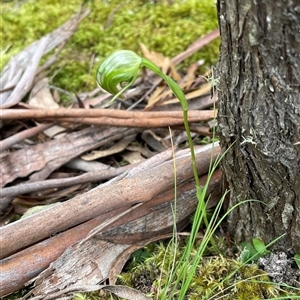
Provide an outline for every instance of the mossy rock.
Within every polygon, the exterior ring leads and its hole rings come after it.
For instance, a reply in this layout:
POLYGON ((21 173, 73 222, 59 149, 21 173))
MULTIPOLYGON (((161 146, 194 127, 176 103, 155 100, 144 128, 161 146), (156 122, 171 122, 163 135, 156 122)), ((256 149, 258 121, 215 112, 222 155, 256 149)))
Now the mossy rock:
MULTIPOLYGON (((118 0, 94 1, 71 0, 63 3, 57 0, 28 0, 17 2, 13 1, 2 3, 2 10, 0 26, 0 36, 2 43, 0 68, 2 69, 12 55, 17 53, 34 41, 58 27, 74 15, 81 5, 85 8, 90 8, 91 12, 87 18, 83 20, 77 31, 71 38, 60 55, 60 61, 53 66, 49 78, 53 74, 52 84, 72 92, 79 92, 93 90, 96 86, 95 77, 96 71, 102 59, 114 50, 123 49, 129 49, 141 54, 139 43, 144 43, 148 49, 159 52, 168 57, 172 57, 183 51, 198 38, 217 28, 217 18, 214 0, 172 0, 152 1, 132 0, 122 1, 118 0)), ((200 59, 204 60, 203 72, 217 61, 219 41, 216 41, 207 46, 184 62, 185 66, 200 59)))

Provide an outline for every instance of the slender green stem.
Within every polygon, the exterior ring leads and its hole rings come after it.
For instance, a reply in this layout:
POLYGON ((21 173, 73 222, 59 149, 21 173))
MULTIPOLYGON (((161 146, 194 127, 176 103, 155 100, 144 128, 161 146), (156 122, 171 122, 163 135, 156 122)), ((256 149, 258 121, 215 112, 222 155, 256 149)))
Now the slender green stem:
POLYGON ((190 130, 188 119, 188 103, 185 96, 183 92, 176 82, 168 76, 163 73, 157 66, 147 59, 143 58, 142 57, 142 61, 141 66, 144 66, 148 68, 158 75, 167 82, 172 91, 178 99, 179 100, 183 110, 184 124, 185 129, 187 136, 189 146, 191 153, 192 167, 195 180, 196 187, 200 187, 200 184, 197 169, 196 160, 193 142, 190 130))
MULTIPOLYGON (((184 120, 184 125, 187 136, 189 146, 191 154, 192 168, 195 181, 196 189, 196 193, 199 207, 201 208, 197 211, 203 212, 205 208, 205 204, 204 197, 202 197, 203 191, 200 185, 197 168, 196 159, 193 142, 190 130, 188 119, 188 103, 185 96, 183 92, 176 82, 171 78, 165 74, 154 64, 146 58, 142 58, 141 62, 141 66, 147 67, 148 68, 158 75, 167 82, 172 91, 179 100, 182 107, 184 120)), ((209 222, 208 222, 206 213, 204 213, 203 218, 204 222, 207 228, 209 222)), ((217 250, 216 245, 212 238, 213 247, 217 250)))

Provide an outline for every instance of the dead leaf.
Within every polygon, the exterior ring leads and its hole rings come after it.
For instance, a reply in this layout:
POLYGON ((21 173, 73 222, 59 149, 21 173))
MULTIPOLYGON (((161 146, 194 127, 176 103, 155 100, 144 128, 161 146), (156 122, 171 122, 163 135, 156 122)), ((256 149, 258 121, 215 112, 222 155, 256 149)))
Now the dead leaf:
POLYGON ((133 141, 135 140, 136 135, 131 135, 124 138, 115 144, 111 147, 105 150, 95 150, 88 154, 82 155, 81 157, 83 160, 90 161, 100 158, 108 156, 114 154, 119 153, 124 150, 125 150, 128 145, 133 141))
MULTIPOLYGON (((190 100, 195 98, 198 97, 209 94, 211 90, 211 85, 210 83, 206 83, 202 85, 200 85, 202 86, 198 89, 192 92, 186 94, 185 96, 187 100, 190 100)), ((178 103, 180 101, 176 98, 174 98, 163 102, 162 105, 165 105, 174 103, 178 103)))
POLYGON ((151 130, 145 130, 142 134, 141 138, 152 148, 156 151, 161 152, 166 150, 166 149, 163 145, 161 141, 162 141, 162 138, 158 136, 151 130))
POLYGON ((126 149, 130 151, 139 152, 143 157, 148 158, 152 157, 152 156, 156 154, 152 152, 146 147, 147 146, 142 147, 131 145, 129 145, 126 149))
POLYGON ((187 73, 184 79, 185 84, 185 88, 189 89, 194 82, 196 77, 196 74, 195 74, 199 67, 199 63, 197 62, 193 64, 188 68, 187 73))
POLYGON ((110 285, 105 288, 105 290, 109 291, 119 297, 124 298, 130 300, 148 300, 151 299, 147 297, 143 294, 137 290, 126 286, 114 285, 110 285))
POLYGON ((140 152, 134 151, 126 151, 120 155, 125 160, 131 164, 139 163, 143 161, 145 161, 145 159, 141 154, 140 152))
MULTIPOLYGON (((34 86, 30 94, 30 98, 28 102, 29 105, 36 108, 45 109, 57 109, 60 107, 59 106, 53 97, 48 86, 48 82, 49 83, 47 78, 43 78, 43 79, 37 82, 34 86)), ((65 128, 61 126, 55 125, 48 129, 44 130, 44 132, 47 136, 51 138, 55 136, 57 138, 61 137, 63 135, 57 135, 60 133, 65 131, 65 128)))
POLYGON ((58 203, 52 203, 54 204, 44 205, 38 205, 31 208, 27 210, 25 214, 21 217, 21 219, 24 218, 28 217, 34 214, 47 209, 54 206, 60 204, 58 203))
POLYGON ((29 105, 33 107, 47 109, 55 109, 59 108, 59 105, 55 102, 51 93, 48 86, 48 80, 47 78, 43 78, 43 79, 36 83, 33 88, 30 94, 30 98, 28 102, 29 105))
POLYGON ((171 77, 176 81, 180 81, 181 80, 181 76, 179 74, 176 70, 175 66, 167 56, 166 58, 163 54, 153 51, 149 51, 146 46, 142 43, 139 43, 144 56, 159 67, 160 67, 163 73, 167 74, 171 77))
MULTIPOLYGON (((169 58, 165 57, 161 54, 153 51, 149 51, 146 46, 142 43, 140 43, 141 48, 144 56, 151 61, 157 65, 161 69, 163 73, 167 74, 175 81, 181 81, 181 77, 179 74, 176 70, 175 66, 171 61, 169 58)), ((165 96, 172 94, 172 92, 169 88, 165 93, 166 85, 164 85, 162 86, 157 87, 148 100, 147 106, 144 108, 146 109, 153 106, 158 102, 165 98, 165 96)))
POLYGON ((139 43, 143 54, 145 58, 146 58, 155 64, 160 68, 161 68, 162 72, 167 73, 168 70, 170 66, 170 60, 166 57, 161 54, 154 51, 149 51, 145 45, 146 44, 140 43, 139 43))
POLYGON ((165 91, 166 87, 165 85, 163 86, 161 86, 157 87, 150 97, 147 102, 148 102, 145 108, 145 110, 153 106, 158 102, 166 96, 164 95, 169 95, 170 93, 169 89, 167 92, 163 93, 165 91))

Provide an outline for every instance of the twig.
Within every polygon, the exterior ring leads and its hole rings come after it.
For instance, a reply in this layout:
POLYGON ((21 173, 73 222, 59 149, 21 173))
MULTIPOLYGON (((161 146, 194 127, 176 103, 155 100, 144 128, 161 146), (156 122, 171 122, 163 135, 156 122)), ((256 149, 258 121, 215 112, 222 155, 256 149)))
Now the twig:
POLYGON ((176 65, 177 64, 178 64, 184 60, 189 56, 193 54, 203 47, 205 46, 218 37, 219 37, 220 33, 219 34, 219 29, 217 29, 202 37, 200 38, 191 45, 189 46, 187 50, 181 53, 175 57, 171 59, 171 62, 176 65))
MULTIPOLYGON (((155 128, 172 126, 181 125, 183 124, 183 118, 144 118, 122 119, 111 118, 105 117, 99 118, 55 118, 59 122, 65 122, 81 124, 88 124, 98 126, 111 126, 118 127, 139 128, 155 128)), ((188 118, 189 122, 197 122, 206 120, 214 118, 212 115, 205 118, 188 118)), ((51 120, 49 119, 45 119, 46 121, 51 120)))
MULTIPOLYGON (((159 118, 168 118, 183 119, 183 115, 182 111, 146 111, 148 112, 140 111, 130 111, 111 109, 70 109, 60 108, 58 109, 50 109, 46 110, 42 109, 0 109, 0 120, 17 119, 48 119, 65 118, 88 117, 92 117, 96 118, 103 117, 107 117, 119 119, 130 119, 159 118)), ((202 110, 198 111, 189 111, 189 117, 194 120, 197 119, 198 121, 211 119, 215 117, 216 112, 211 110, 202 110)))
POLYGON ((110 179, 123 173, 136 165, 129 165, 118 168, 109 167, 105 170, 95 171, 88 172, 84 174, 69 178, 52 179, 41 181, 26 183, 24 183, 10 187, 2 188, 1 193, 1 197, 14 197, 23 194, 34 192, 41 191, 53 188, 63 188, 78 184, 94 182, 110 179))
POLYGON ((46 124, 40 124, 32 128, 27 129, 22 131, 7 138, 1 141, 0 142, 0 147, 1 151, 4 151, 9 148, 13 145, 20 142, 41 132, 53 126, 56 123, 48 123, 46 124))

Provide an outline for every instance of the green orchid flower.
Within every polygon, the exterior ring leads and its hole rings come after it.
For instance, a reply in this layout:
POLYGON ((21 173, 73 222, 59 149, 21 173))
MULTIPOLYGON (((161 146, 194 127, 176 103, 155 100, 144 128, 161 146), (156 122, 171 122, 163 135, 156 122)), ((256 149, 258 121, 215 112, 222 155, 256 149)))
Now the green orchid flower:
POLYGON ((142 68, 147 67, 167 82, 172 91, 180 102, 183 110, 184 124, 187 135, 189 145, 191 152, 192 166, 197 190, 200 190, 200 185, 198 176, 195 156, 192 138, 190 132, 188 120, 188 104, 183 92, 176 82, 160 70, 159 67, 147 59, 139 56, 134 52, 127 50, 118 50, 109 55, 102 63, 99 68, 97 74, 97 81, 100 87, 101 87, 108 92, 115 95, 111 101, 107 104, 109 105, 117 98, 121 96, 135 81, 142 68))
POLYGON ((139 73, 141 67, 142 59, 138 55, 131 51, 125 50, 120 50, 122 51, 117 51, 108 56, 100 66, 97 73, 97 81, 100 87, 101 87, 108 92, 116 96, 109 102, 111 103, 118 97, 122 95, 126 89, 128 89, 135 81, 139 73), (123 88, 119 91, 119 86, 123 88))

